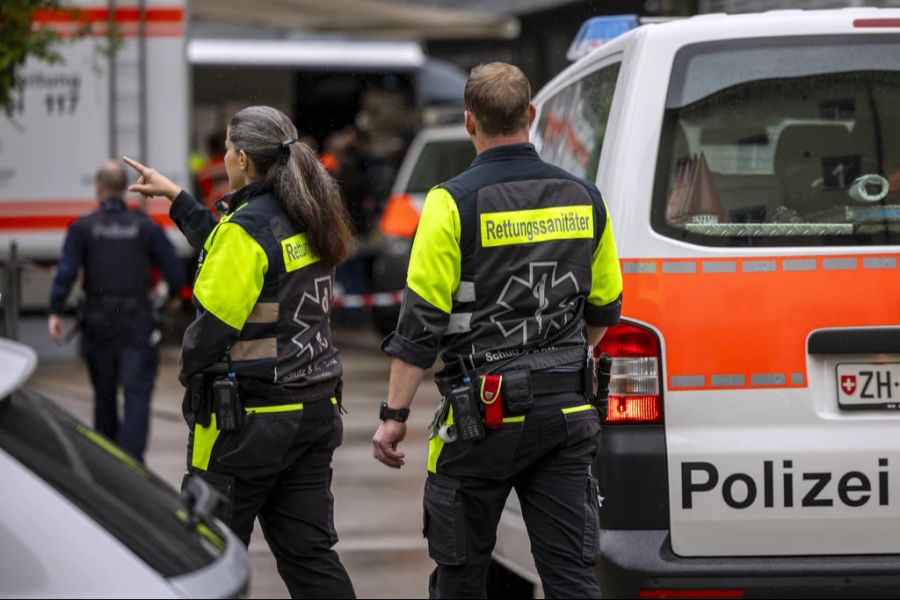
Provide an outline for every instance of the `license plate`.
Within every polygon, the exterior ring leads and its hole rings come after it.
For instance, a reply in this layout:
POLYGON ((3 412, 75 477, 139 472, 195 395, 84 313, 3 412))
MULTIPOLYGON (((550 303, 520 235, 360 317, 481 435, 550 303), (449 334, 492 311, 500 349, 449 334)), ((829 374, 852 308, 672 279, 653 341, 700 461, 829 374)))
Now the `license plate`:
POLYGON ((848 409, 900 409, 900 364, 894 363, 838 363, 836 372, 838 400, 839 408, 848 409))

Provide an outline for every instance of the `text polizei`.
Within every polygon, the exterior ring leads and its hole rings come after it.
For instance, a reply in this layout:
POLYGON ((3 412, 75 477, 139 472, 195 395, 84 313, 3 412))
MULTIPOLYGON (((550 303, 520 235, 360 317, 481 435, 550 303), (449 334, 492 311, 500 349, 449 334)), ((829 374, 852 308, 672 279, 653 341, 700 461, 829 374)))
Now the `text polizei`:
POLYGON ((823 471, 800 472, 795 470, 792 460, 764 461, 761 481, 748 473, 738 472, 722 477, 717 467, 709 462, 682 462, 681 467, 681 481, 682 509, 693 510, 695 501, 702 494, 718 492, 726 505, 735 509, 746 509, 754 506, 766 508, 781 507, 830 507, 839 503, 848 507, 863 507, 871 502, 881 506, 889 505, 888 458, 877 458, 878 470, 874 477, 861 471, 853 470, 842 473, 823 471), (780 478, 780 485, 776 486, 776 478, 780 478))

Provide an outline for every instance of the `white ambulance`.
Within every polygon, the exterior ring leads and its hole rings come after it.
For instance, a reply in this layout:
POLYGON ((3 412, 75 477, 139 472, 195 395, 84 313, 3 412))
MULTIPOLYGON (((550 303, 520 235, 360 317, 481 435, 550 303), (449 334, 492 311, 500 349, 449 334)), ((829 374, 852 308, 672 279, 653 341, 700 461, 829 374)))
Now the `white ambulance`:
MULTIPOLYGON (((33 18, 34 28, 54 31, 65 39, 54 48, 63 60, 53 64, 30 58, 16 73, 17 102, 11 115, 0 114, 0 263, 6 263, 12 243, 16 243, 18 256, 45 268, 26 269, 22 275, 22 308, 45 309, 54 265, 59 256, 67 227, 79 216, 97 208, 94 185, 95 171, 104 160, 125 155, 137 157, 170 175, 180 185, 190 189, 188 150, 189 71, 186 56, 186 0, 146 0, 142 3, 99 0, 62 0, 57 8, 37 9, 33 18)), ((163 198, 143 200, 136 196, 127 199, 163 226, 183 258, 190 255, 189 245, 168 216, 169 202, 163 198)))
MULTIPOLYGON (((600 45, 550 82, 536 97, 538 113, 531 136, 542 157, 598 184, 611 212, 625 279, 622 323, 610 330, 600 346, 616 358, 596 472, 602 495, 597 572, 605 595, 613 597, 896 597, 900 591, 900 160, 900 10, 850 9, 829 11, 782 11, 736 16, 715 14, 637 27, 600 45)), ((495 553, 496 573, 511 573, 538 584, 517 502, 511 500, 502 519, 495 553)), ((603 31, 604 21, 591 20, 582 32, 603 31)))

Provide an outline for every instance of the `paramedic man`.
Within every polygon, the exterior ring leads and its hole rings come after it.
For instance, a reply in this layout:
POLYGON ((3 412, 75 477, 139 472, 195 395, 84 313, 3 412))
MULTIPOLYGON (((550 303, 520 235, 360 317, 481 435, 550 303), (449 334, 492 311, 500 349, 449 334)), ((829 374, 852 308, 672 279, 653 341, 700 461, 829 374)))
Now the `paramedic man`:
MULTIPOLYGON (((438 563, 428 582, 431 597, 483 597, 498 521, 511 488, 518 494, 537 566, 547 597, 599 597, 594 571, 597 544, 598 490, 589 470, 597 452, 600 416, 586 399, 585 354, 620 317, 622 280, 613 234, 604 201, 594 185, 542 161, 527 138, 535 113, 527 80, 518 68, 499 62, 473 68, 465 89, 465 125, 478 154, 467 171, 429 191, 412 250, 405 295, 397 328, 384 342, 384 350, 393 357, 387 402, 380 412, 383 422, 373 437, 374 457, 391 468, 404 465, 404 454, 396 449, 406 432, 405 417, 423 375, 440 354, 445 365, 435 378, 442 395, 462 383, 463 366, 475 380, 476 402, 483 405, 487 432, 482 441, 442 441, 440 434, 431 437, 424 501, 429 554, 438 563), (501 384, 501 402, 492 406, 477 377, 489 388, 501 384)), ((449 425, 452 414, 437 418, 449 425)))
POLYGON ((187 473, 201 477, 226 497, 215 513, 248 545, 257 516, 292 598, 354 598, 353 586, 333 546, 337 541, 333 520, 332 459, 343 433, 340 409, 341 361, 332 341, 330 323, 335 267, 346 255, 354 237, 337 186, 308 147, 298 142, 297 130, 285 114, 271 107, 251 106, 236 113, 228 124, 224 162, 233 194, 222 218, 217 223, 211 211, 156 171, 129 160, 141 176, 131 191, 167 196, 173 203, 169 214, 195 248, 201 252, 193 290, 197 317, 184 334, 180 379, 188 386, 183 411, 190 427, 187 473))
POLYGON ((127 181, 122 164, 108 160, 96 171, 95 184, 100 209, 75 221, 67 232, 50 296, 49 333, 58 344, 65 340, 65 329, 61 316, 68 296, 81 268, 84 272, 83 285, 86 298, 81 322, 86 360, 95 395, 94 428, 116 442, 142 463, 149 433, 151 400, 158 367, 158 351, 154 337, 154 321, 150 295, 152 284, 151 265, 159 266, 168 285, 170 311, 180 304, 179 294, 184 278, 174 247, 160 226, 141 211, 129 209, 123 200, 127 181), (117 388, 123 387, 124 411, 120 421, 117 408, 117 388))

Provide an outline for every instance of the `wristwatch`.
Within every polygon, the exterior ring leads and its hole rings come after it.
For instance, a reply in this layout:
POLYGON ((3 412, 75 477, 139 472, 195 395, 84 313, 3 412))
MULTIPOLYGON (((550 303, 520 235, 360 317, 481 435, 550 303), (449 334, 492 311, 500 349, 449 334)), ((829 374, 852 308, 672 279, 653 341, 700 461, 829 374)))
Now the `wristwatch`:
POLYGON ((406 408, 398 409, 390 408, 387 403, 383 401, 380 406, 379 418, 383 421, 389 419, 401 422, 405 422, 410 414, 410 409, 406 408))

